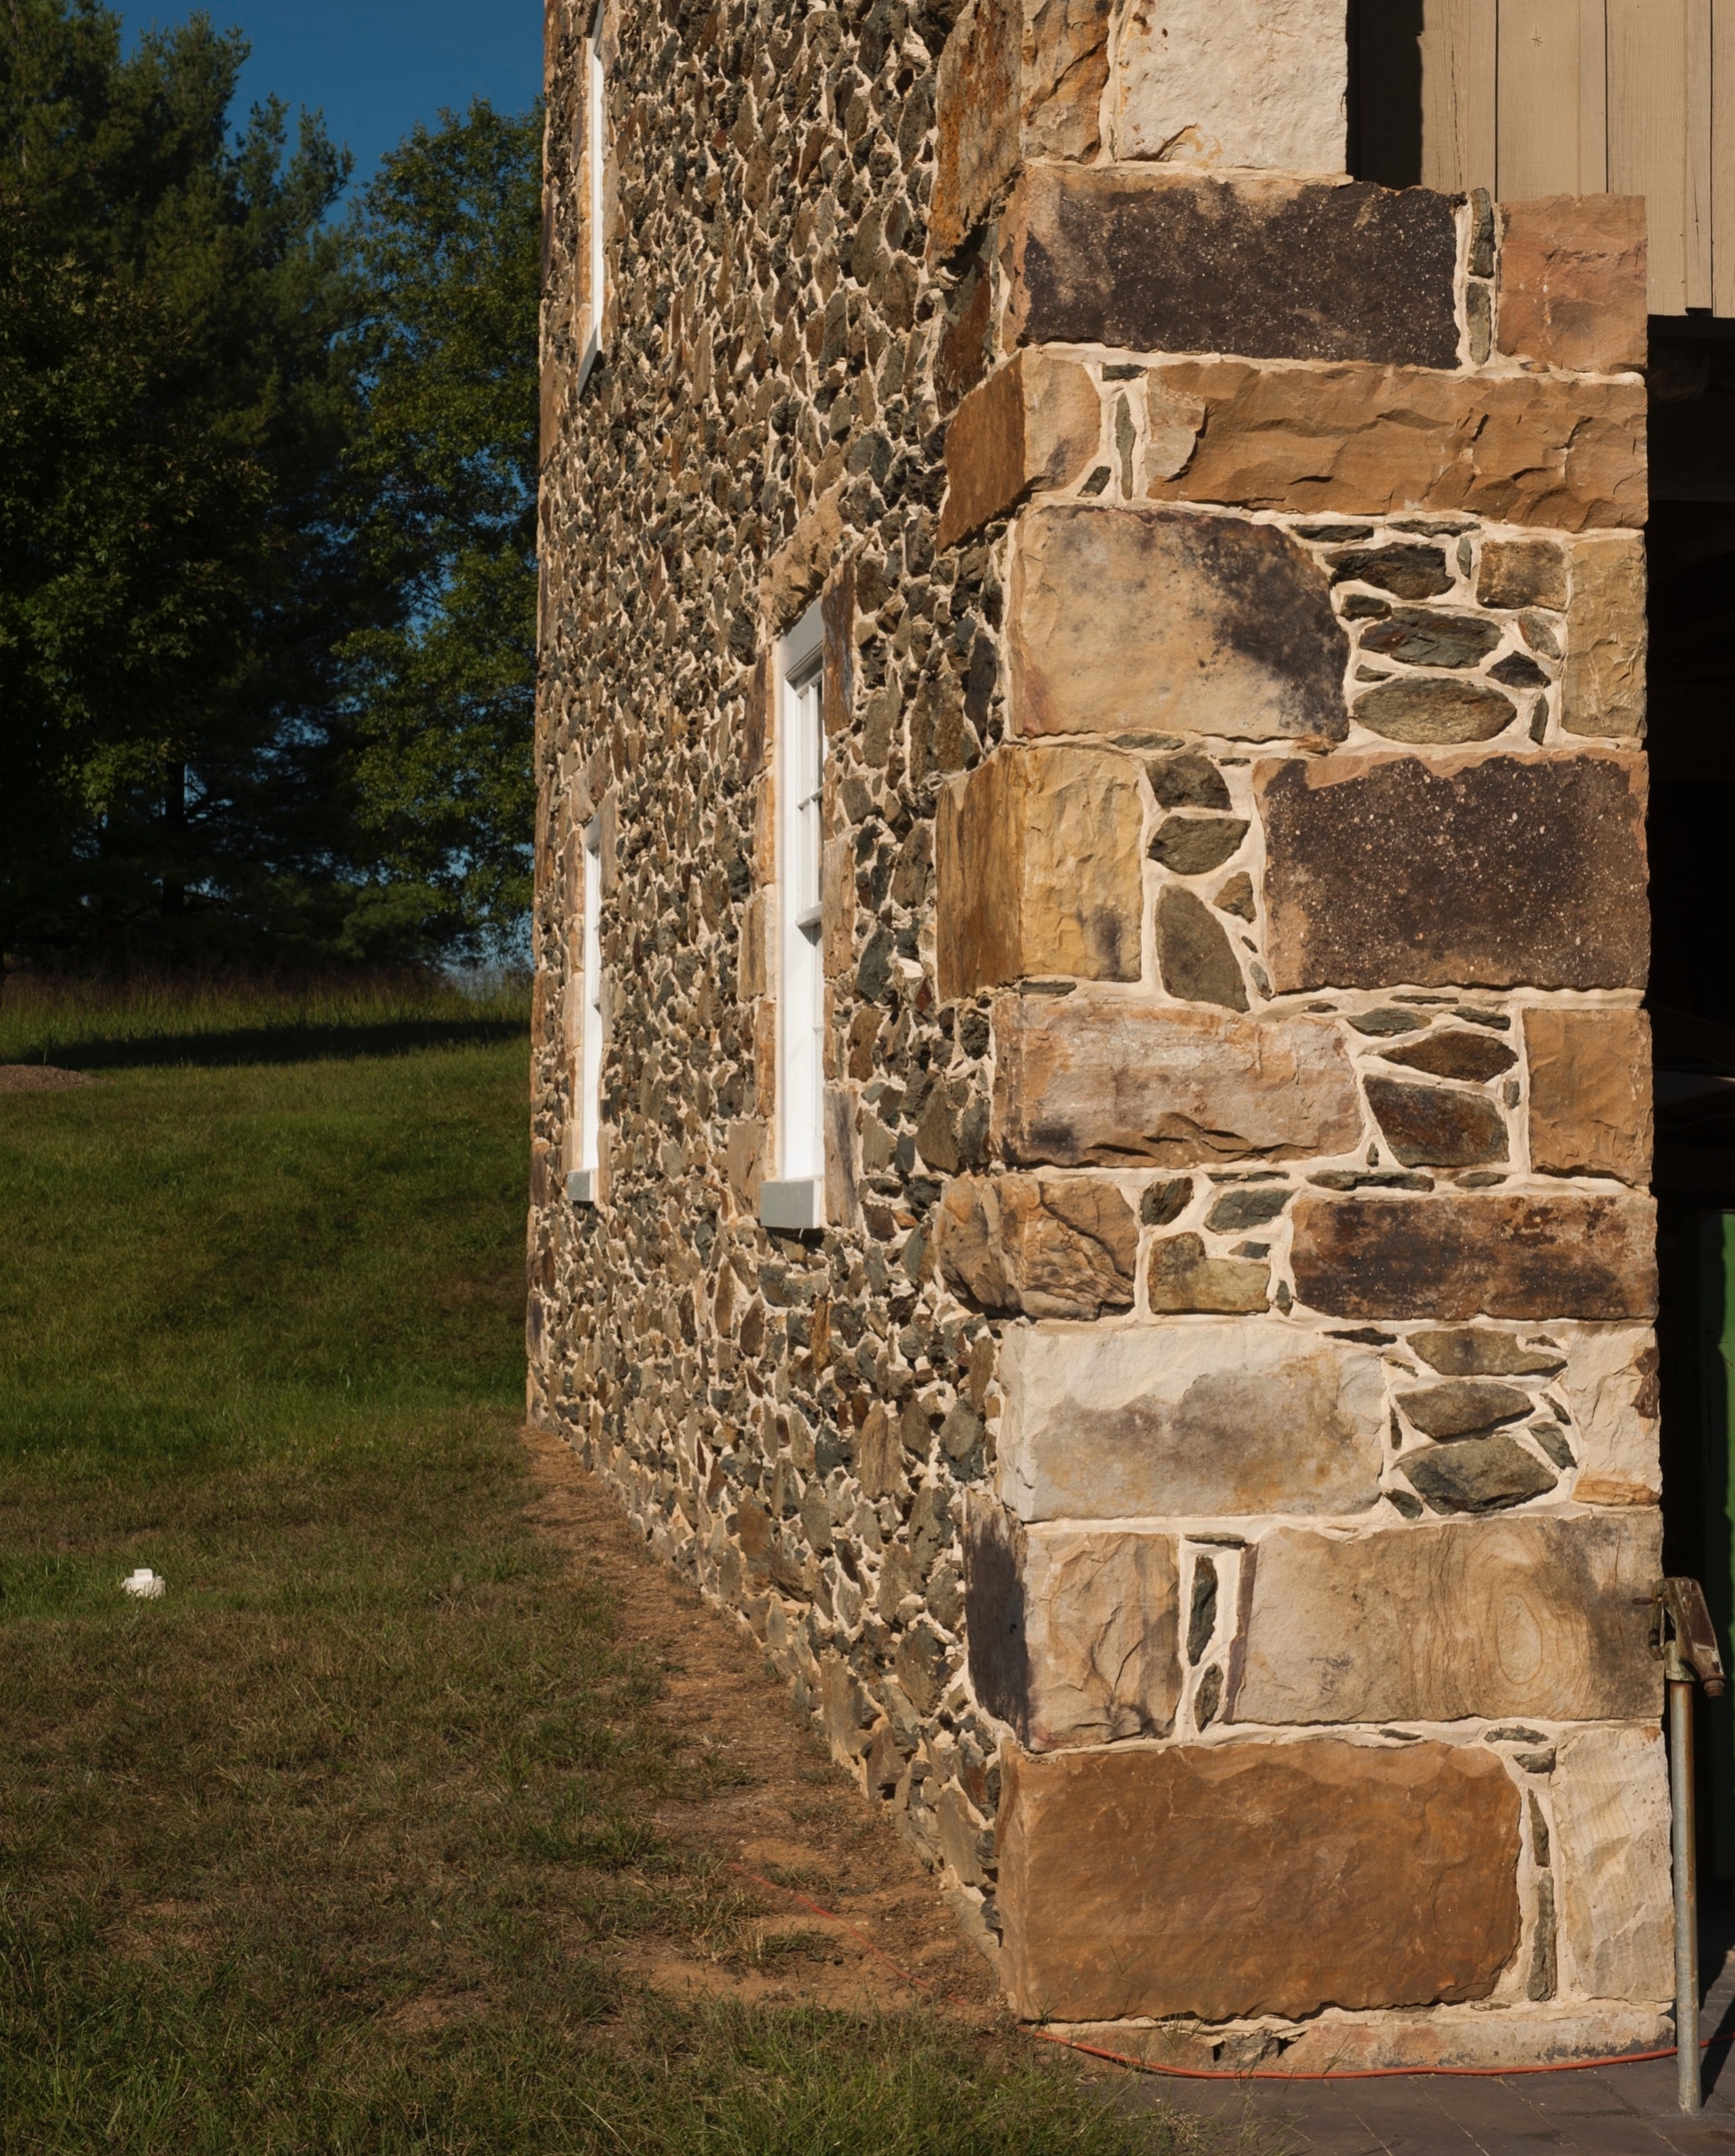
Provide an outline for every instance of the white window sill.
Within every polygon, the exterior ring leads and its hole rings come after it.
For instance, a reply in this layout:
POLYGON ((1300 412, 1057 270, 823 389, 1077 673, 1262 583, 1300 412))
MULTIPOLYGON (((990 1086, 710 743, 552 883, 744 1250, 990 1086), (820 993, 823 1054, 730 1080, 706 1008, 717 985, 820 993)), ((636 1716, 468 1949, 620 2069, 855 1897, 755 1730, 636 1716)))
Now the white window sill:
POLYGON ((822 1179, 816 1177, 763 1182, 760 1188, 759 1217, 763 1226, 787 1232, 806 1232, 825 1227, 822 1179))
POLYGON ((567 1176, 566 1186, 567 1199, 574 1205, 594 1206, 598 1203, 597 1171, 592 1169, 571 1170, 567 1176))

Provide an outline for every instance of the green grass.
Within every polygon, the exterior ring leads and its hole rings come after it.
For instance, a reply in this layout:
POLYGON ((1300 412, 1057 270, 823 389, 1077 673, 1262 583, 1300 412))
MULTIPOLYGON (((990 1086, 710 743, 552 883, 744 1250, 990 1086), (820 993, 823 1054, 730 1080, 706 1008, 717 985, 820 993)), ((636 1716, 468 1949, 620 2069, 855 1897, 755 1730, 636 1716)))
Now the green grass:
POLYGON ((713 1856, 672 1846, 645 1822, 646 1805, 712 1787, 715 1756, 670 1736, 653 1711, 662 1672, 618 1637, 607 1596, 533 1535, 520 1444, 526 1046, 520 1004, 411 982, 366 989, 8 990, 0 1060, 49 1059, 103 1073, 97 1087, 0 1099, 0 2141, 6 2156, 143 2152, 644 2152, 646 2156, 1085 2156, 1222 2145, 1188 2124, 1127 2119, 1076 2072, 1012 2036, 978 2038, 937 2018, 679 2007, 621 1984, 609 1942, 652 1932, 726 1964, 750 1955, 755 1906, 713 1856), (164 1601, 129 1602, 117 1582, 140 1563, 167 1576, 164 1601))

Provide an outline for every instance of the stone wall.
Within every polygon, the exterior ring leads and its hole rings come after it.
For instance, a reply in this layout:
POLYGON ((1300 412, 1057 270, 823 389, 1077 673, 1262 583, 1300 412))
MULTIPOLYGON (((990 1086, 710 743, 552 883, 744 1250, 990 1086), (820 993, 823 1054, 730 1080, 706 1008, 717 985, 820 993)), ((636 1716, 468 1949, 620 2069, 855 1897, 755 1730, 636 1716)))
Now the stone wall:
POLYGON ((551 12, 529 1405, 613 1481, 652 1545, 752 1625, 844 1760, 936 1861, 1021 2013, 1222 2061, 1540 2058, 1654 2037, 1669 1986, 1666 1813, 1646 1605, 1658 1558, 1643 808, 1644 248, 1632 206, 1394 196, 1342 176, 1342 9, 1313 0, 968 8, 957 21, 881 3, 796 16, 724 5, 608 21, 608 288, 604 357, 582 389, 584 128, 577 13, 551 12), (755 1202, 775 1137, 772 646, 814 597, 825 599, 827 1220, 822 1234, 767 1232, 755 1202), (607 1038, 600 1204, 570 1205, 584 825, 601 812, 607 1038))

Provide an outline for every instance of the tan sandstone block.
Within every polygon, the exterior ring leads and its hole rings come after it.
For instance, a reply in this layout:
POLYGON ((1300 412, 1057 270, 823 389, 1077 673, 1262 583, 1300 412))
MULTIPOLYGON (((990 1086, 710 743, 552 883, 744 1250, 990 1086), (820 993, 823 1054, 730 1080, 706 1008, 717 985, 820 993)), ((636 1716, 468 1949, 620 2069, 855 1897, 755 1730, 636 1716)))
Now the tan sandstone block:
POLYGON ((1562 724, 1569 733, 1631 740, 1642 739, 1646 730, 1648 628, 1646 563, 1642 535, 1621 532, 1581 539, 1572 546, 1562 697, 1562 724))
POLYGON ((1151 371, 1149 395, 1172 433, 1174 412, 1196 404, 1204 413, 1191 458, 1149 475, 1146 492, 1158 498, 1213 501, 1283 510, 1378 514, 1412 509, 1469 511, 1494 520, 1575 531, 1605 526, 1640 527, 1646 515, 1646 391, 1639 381, 1591 381, 1529 374, 1499 378, 1348 362, 1304 369, 1204 358, 1161 363, 1151 371))
POLYGON ((1579 1470, 1572 1495, 1582 1504, 1605 1505, 1655 1505, 1660 1495, 1659 1361, 1654 1334, 1649 1327, 1550 1326, 1549 1334, 1565 1353, 1566 1366, 1559 1382, 1572 1416, 1579 1470))
POLYGON ((1028 1528, 991 1499, 973 1494, 966 1528, 966 1626, 972 1685, 984 1710, 1012 1725, 1027 1748, 1038 1751, 1170 1734, 1180 1695, 1178 1559, 1173 1536, 1059 1527, 1028 1528))
POLYGON ((947 427, 945 450, 949 489, 941 510, 938 544, 945 548, 1007 510, 1032 489, 1065 487, 1079 477, 1099 448, 1102 408, 1097 388, 1082 366, 1045 351, 1022 350, 964 398, 947 427))
POLYGON ((1031 751, 1003 746, 975 770, 948 784, 941 797, 937 824, 938 985, 943 999, 970 995, 980 988, 1039 975, 1130 982, 1139 978, 1143 897, 1139 847, 1143 820, 1136 767, 1130 759, 1099 751, 1069 747, 1031 751))
POLYGON ((1275 1023, 1215 1010, 1163 1006, 1076 993, 1064 997, 1002 997, 993 1005, 996 1069, 991 1137, 1000 1156, 1018 1163, 1185 1165, 1256 1158, 1274 1160, 1338 1154, 1359 1143, 1362 1120, 1352 1066, 1336 1028, 1302 1018, 1275 1023))
POLYGON ((1560 1749, 1554 1783, 1554 1855, 1561 1888, 1563 1978, 1575 1988, 1595 1998, 1654 2001, 1669 1998, 1673 1988, 1673 1929, 1670 1894, 1669 1809, 1662 1741, 1654 1728, 1589 1730, 1568 1738, 1560 1749))
POLYGON ((1000 1497, 1022 1519, 1196 1518, 1279 1513, 1317 1515, 1365 1513, 1377 1501, 1385 1400, 1379 1358, 1369 1348, 1259 1318, 1101 1328, 1041 1326, 1006 1332, 999 1373, 1006 1400, 997 1444, 1000 1497))
POLYGON ((1340 741, 1347 731, 1342 682, 1348 643, 1331 607, 1326 574, 1299 544, 1275 527, 1211 512, 1129 510, 1088 504, 1037 505, 1017 524, 1010 602, 1013 724, 1021 735, 1131 731, 1221 735, 1244 740, 1340 741), (1114 634, 1105 634, 1105 607, 1114 608, 1114 634))
POLYGON ((1649 1596, 1661 1566, 1661 1519, 1649 1512, 1582 1518, 1491 1519, 1380 1529, 1347 1541, 1296 1528, 1277 1528, 1257 1544, 1242 1677, 1229 1698, 1230 1718, 1246 1722, 1297 1724, 1531 1716, 1563 1721, 1639 1718, 1661 1712, 1661 1667, 1650 1651, 1649 1596))
POLYGON ((1644 368, 1647 351, 1647 258, 1645 199, 1635 195, 1560 196, 1502 205, 1497 327, 1500 350, 1569 370, 1610 373, 1644 368))
POLYGON ((1086 1320, 1131 1307, 1139 1228, 1130 1205, 1114 1184, 1091 1177, 1011 1174, 999 1177, 959 1177, 947 1183, 937 1220, 937 1245, 941 1269, 949 1283, 988 1311, 1039 1317, 1086 1320))
POLYGON ((1653 1134, 1650 1019, 1641 1010, 1532 1008, 1523 1013, 1524 1043, 1529 1067, 1530 1150, 1532 1168, 1546 1174, 1608 1175, 1640 1187, 1649 1182, 1653 1134))
POLYGON ((1027 2019, 1083 2020, 1193 2015, 1210 2021, 1266 2014, 1301 2018, 1322 2009, 1418 2006, 1487 1998, 1518 1946, 1519 1794, 1498 1758, 1483 1748, 1425 1742, 1387 1749, 1326 1739, 1283 1744, 1256 1743, 1005 1756, 999 1832, 1005 1975, 1015 2013, 1027 2019))
POLYGON ((1347 58, 1341 0, 1151 0, 1128 13, 1117 44, 1109 126, 1114 157, 1208 166, 1262 167, 1290 173, 1341 173, 1346 163, 1347 58))

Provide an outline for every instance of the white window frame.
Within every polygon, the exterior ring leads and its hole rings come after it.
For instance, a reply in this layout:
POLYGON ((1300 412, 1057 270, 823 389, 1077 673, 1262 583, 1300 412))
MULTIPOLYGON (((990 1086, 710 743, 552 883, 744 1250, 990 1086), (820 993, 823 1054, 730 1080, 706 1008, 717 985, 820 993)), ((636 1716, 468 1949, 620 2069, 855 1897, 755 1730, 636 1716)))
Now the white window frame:
POLYGON ((568 1197, 574 1203, 595 1205, 598 1201, 601 1159, 602 1082, 605 1008, 600 936, 602 822, 600 812, 586 826, 582 841, 583 904, 580 994, 579 1082, 577 1108, 577 1163, 567 1177, 568 1197))
POLYGON ((777 997, 776 1177, 760 1184, 760 1215, 765 1225, 798 1232, 824 1226, 824 980, 821 805, 825 755, 823 713, 823 633, 821 606, 815 601, 776 647, 775 779, 777 997))
POLYGON ((599 353, 605 299, 605 263, 604 222, 605 162, 605 73, 602 50, 605 0, 599 0, 584 42, 585 153, 586 184, 585 233, 588 258, 590 328, 578 371, 578 387, 582 389, 599 353))

